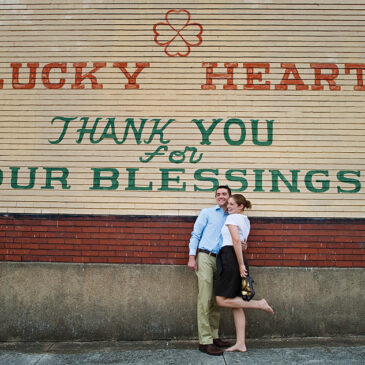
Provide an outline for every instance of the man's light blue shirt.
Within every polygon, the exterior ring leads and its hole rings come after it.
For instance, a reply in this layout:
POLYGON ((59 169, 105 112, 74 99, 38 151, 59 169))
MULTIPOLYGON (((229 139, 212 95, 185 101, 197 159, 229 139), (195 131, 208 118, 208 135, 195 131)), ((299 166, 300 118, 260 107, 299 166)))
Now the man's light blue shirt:
POLYGON ((189 244, 189 255, 196 255, 197 249, 204 249, 216 254, 218 253, 222 245, 222 241, 221 230, 228 215, 228 212, 219 207, 219 204, 214 207, 206 208, 201 211, 194 225, 194 227, 189 244))

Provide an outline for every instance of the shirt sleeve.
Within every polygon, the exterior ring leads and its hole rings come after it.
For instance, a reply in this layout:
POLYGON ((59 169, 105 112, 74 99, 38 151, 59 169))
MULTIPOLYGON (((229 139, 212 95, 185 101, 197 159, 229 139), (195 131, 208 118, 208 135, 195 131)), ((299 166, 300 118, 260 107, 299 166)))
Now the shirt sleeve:
POLYGON ((233 225, 238 227, 240 236, 242 242, 247 239, 248 236, 250 231, 250 223, 247 217, 240 215, 236 214, 228 215, 225 225, 230 224, 228 225, 233 225))
POLYGON ((243 237, 246 241, 250 232, 250 222, 248 218, 246 216, 244 220, 244 224, 242 228, 243 233, 242 231, 243 237))
POLYGON ((203 234, 205 228, 207 224, 207 215, 206 210, 203 209, 200 213, 194 225, 193 231, 191 235, 191 238, 189 244, 189 255, 196 255, 196 252, 201 238, 203 234))
POLYGON ((228 216, 225 222, 225 225, 232 225, 237 226, 239 225, 237 221, 237 217, 234 213, 233 215, 228 215, 228 216))

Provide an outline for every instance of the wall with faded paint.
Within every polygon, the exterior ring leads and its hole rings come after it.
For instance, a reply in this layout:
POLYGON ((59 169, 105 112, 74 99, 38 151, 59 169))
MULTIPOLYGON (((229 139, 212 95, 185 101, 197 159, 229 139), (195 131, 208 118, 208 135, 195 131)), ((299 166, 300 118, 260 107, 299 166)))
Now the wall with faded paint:
POLYGON ((365 63, 363 42, 365 11, 363 1, 282 1, 180 1, 176 3, 168 1, 59 1, 53 5, 47 1, 24 0, 1 5, 0 67, 1 123, 0 148, 0 211, 6 213, 55 214, 196 215, 201 208, 211 204, 212 191, 220 184, 228 184, 236 191, 244 192, 254 204, 251 216, 353 218, 364 217, 364 96, 363 73, 365 63))

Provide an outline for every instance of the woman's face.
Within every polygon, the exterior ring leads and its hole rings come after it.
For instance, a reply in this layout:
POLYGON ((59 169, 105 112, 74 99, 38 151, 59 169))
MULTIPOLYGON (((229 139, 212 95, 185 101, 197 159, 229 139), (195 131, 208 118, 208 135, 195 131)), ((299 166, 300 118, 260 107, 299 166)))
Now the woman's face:
POLYGON ((232 197, 230 198, 229 198, 227 207, 229 215, 230 214, 237 214, 242 212, 243 210, 243 205, 238 205, 232 197))

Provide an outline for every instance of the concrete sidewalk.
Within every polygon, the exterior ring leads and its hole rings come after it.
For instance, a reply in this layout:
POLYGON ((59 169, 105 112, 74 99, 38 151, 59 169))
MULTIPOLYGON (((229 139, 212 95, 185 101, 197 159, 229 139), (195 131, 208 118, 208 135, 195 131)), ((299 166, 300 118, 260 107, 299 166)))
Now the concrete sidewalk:
POLYGON ((198 351, 196 342, 188 341, 162 341, 140 342, 71 342, 5 343, 0 343, 0 365, 52 365, 81 364, 93 365, 98 364, 138 364, 143 365, 164 364, 189 364, 193 365, 200 364, 224 365, 243 364, 325 364, 365 364, 365 337, 353 337, 344 339, 332 338, 277 339, 265 340, 247 340, 248 353, 226 353, 222 356, 217 357, 207 355, 198 351))

